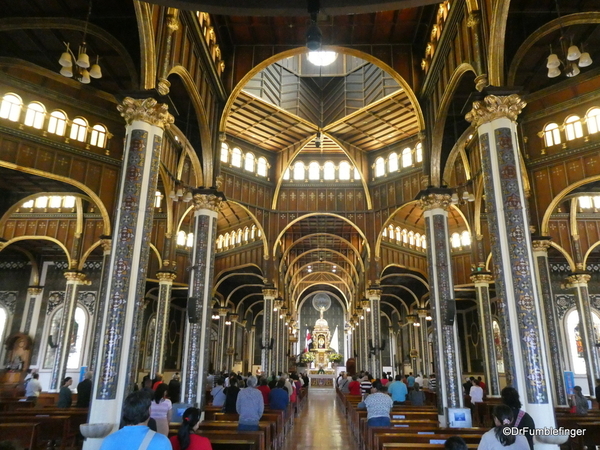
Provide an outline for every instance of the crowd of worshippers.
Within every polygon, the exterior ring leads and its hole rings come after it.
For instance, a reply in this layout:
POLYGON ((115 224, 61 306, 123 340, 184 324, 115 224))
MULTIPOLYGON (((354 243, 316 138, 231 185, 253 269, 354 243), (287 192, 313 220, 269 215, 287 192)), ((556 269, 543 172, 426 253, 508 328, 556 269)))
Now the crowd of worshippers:
MULTIPOLYGON (((73 381, 72 377, 66 377, 62 380, 57 402, 56 407, 61 408, 69 408, 72 406, 80 408, 88 408, 90 405, 92 390, 92 382, 93 372, 87 371, 84 375, 83 380, 77 384, 76 390, 77 394, 77 401, 73 406, 72 391, 73 381)), ((24 382, 26 400, 36 405, 39 397, 43 390, 41 382, 39 380, 39 373, 29 370, 24 382)))

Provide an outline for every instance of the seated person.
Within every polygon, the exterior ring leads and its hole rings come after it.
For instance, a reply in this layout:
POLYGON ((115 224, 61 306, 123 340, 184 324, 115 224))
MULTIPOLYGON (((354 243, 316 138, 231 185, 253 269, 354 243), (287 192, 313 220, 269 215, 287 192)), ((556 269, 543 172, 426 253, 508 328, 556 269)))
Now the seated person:
POLYGON ((222 377, 218 377, 216 381, 216 385, 211 391, 211 395, 213 399, 211 404, 214 406, 223 406, 225 402, 226 396, 224 391, 225 389, 223 385, 224 381, 222 377))
POLYGON ((177 435, 171 437, 170 440, 173 450, 213 450, 210 441, 205 437, 199 436, 196 432, 200 423, 200 409, 191 407, 187 409, 186 409, 182 416, 182 421, 177 435))
POLYGON ((277 383, 275 388, 270 391, 269 396, 269 401, 270 409, 275 410, 286 410, 289 403, 289 396, 287 391, 285 388, 285 380, 280 379, 277 383))
POLYGON ((369 427, 383 427, 391 425, 390 414, 393 404, 392 398, 387 393, 387 389, 381 385, 380 381, 376 379, 371 389, 371 393, 364 401, 359 404, 359 408, 366 407, 367 411, 367 423, 369 427))
POLYGON ((420 384, 416 382, 413 384, 413 388, 409 394, 408 398, 413 406, 423 406, 425 402, 425 396, 424 392, 420 389, 420 384))
POLYGON ((529 445, 526 437, 521 434, 516 435, 511 433, 511 425, 513 422, 513 413, 510 407, 506 405, 498 405, 494 407, 493 416, 495 427, 490 430, 483 435, 479 444, 478 450, 498 450, 502 449, 519 450, 529 450, 529 445))
POLYGON ((361 384, 358 380, 358 374, 357 376, 356 374, 352 376, 352 380, 349 384, 348 387, 350 395, 361 395, 361 384))

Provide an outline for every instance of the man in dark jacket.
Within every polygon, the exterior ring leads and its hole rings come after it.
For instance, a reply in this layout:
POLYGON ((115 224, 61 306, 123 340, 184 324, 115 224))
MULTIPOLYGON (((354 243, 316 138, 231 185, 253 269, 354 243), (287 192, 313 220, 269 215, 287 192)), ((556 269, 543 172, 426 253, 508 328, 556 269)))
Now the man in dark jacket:
POLYGON ((89 407, 90 403, 91 396, 92 390, 92 380, 93 372, 89 371, 85 373, 84 378, 77 386, 77 400, 76 407, 80 407, 85 408, 89 407))

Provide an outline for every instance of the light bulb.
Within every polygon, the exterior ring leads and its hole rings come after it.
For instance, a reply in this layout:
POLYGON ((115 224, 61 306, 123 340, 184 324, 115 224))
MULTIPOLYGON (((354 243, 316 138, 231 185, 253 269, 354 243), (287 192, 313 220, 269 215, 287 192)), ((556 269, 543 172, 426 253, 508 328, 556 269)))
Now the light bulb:
POLYGON ((576 45, 571 45, 568 50, 567 55, 567 60, 572 61, 574 61, 580 58, 581 54, 580 50, 579 49, 576 45))
POLYGON ((102 78, 102 74, 100 66, 99 66, 96 61, 96 64, 92 65, 89 72, 91 77, 97 79, 98 79, 102 78))
POLYGON ((451 197, 451 203, 453 204, 457 204, 459 200, 458 195, 457 193, 453 193, 451 197))
POLYGON ((84 68, 86 69, 90 67, 89 57, 86 53, 86 49, 84 44, 80 47, 80 51, 76 63, 79 67, 84 68))
POLYGON ((70 53, 66 51, 67 52, 63 52, 59 60, 59 64, 64 67, 72 67, 72 59, 70 53))
POLYGON ((572 77, 577 76, 580 72, 580 70, 577 64, 573 62, 570 66, 570 69, 566 74, 567 77, 572 77))
POLYGON ((73 76, 73 72, 71 67, 67 67, 65 66, 61 68, 60 73, 62 75, 69 78, 73 76))
POLYGON ((548 74, 548 78, 554 78, 560 75, 561 73, 560 69, 557 67, 555 68, 553 68, 549 69, 548 74))
POLYGON ((190 202, 193 198, 193 196, 191 192, 189 191, 187 191, 184 196, 183 198, 183 202, 187 203, 190 202))
POLYGON ((560 65, 560 61, 557 55, 553 53, 549 55, 547 59, 547 63, 546 67, 550 69, 559 67, 560 65))
POLYGON ((169 194, 169 198, 174 199, 176 198, 176 194, 174 190, 171 190, 169 194))
POLYGON ((85 68, 81 73, 81 78, 79 81, 84 84, 89 84, 91 80, 90 78, 90 74, 85 68))
POLYGON ((179 188, 176 193, 176 197, 183 197, 183 189, 181 188, 179 188))
POLYGON ((585 53, 582 53, 579 59, 578 66, 584 68, 582 67, 587 67, 591 65, 593 61, 592 60, 588 52, 583 52, 585 53))

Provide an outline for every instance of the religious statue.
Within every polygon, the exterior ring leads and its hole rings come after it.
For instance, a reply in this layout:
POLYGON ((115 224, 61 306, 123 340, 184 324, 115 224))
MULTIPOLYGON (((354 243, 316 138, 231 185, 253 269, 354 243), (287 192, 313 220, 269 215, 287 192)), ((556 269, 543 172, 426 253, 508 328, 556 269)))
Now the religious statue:
POLYGON ((328 310, 331 305, 331 300, 327 294, 319 293, 313 297, 313 307, 320 312, 320 317, 316 322, 313 331, 313 335, 316 345, 312 350, 315 354, 315 367, 319 367, 319 373, 324 373, 324 368, 329 367, 330 363, 328 357, 331 335, 327 321, 323 318, 324 311, 328 310))

